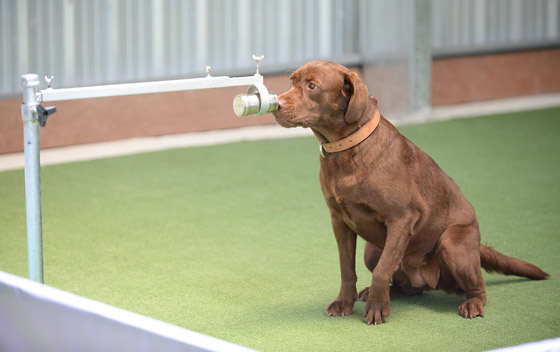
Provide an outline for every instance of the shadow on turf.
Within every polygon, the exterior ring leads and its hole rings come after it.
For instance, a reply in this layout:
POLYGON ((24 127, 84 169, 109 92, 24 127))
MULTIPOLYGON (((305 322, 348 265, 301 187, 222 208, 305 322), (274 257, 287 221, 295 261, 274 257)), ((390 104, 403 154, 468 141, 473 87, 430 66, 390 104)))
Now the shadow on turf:
POLYGON ((391 299, 391 304, 395 307, 399 306, 405 308, 408 306, 420 306, 438 313, 442 313, 457 312, 459 305, 464 301, 464 297, 459 297, 454 295, 450 295, 440 291, 429 291, 414 296, 391 299))
MULTIPOLYGON (((292 303, 288 304, 281 303, 271 304, 262 309, 262 315, 259 314, 260 319, 265 319, 276 321, 286 319, 292 322, 296 320, 305 321, 326 321, 330 320, 351 321, 365 323, 363 316, 366 302, 357 301, 354 307, 353 314, 345 317, 327 317, 325 311, 328 304, 328 300, 314 300, 301 301, 297 304, 292 303)), ((427 291, 414 296, 391 299, 391 307, 393 312, 399 311, 406 311, 409 309, 426 309, 438 314, 458 314, 458 306, 465 301, 465 297, 448 294, 442 291, 427 291)), ((532 281, 524 278, 510 277, 496 277, 495 279, 487 280, 487 286, 499 286, 505 284, 512 284, 532 281)))
POLYGON ((496 286, 505 284, 509 284, 527 282, 532 282, 534 281, 526 278, 518 277, 501 277, 499 276, 495 278, 490 280, 490 279, 485 280, 487 288, 489 286, 496 286))
MULTIPOLYGON (((458 306, 465 301, 465 296, 458 296, 439 291, 428 291, 417 295, 408 297, 396 298, 391 300, 392 306, 405 308, 408 306, 420 306, 431 310, 438 313, 445 313, 454 312, 458 313, 458 306)), ((525 278, 511 277, 498 277, 494 279, 486 281, 486 286, 497 286, 507 284, 527 282, 533 281, 525 278)))
MULTIPOLYGON (((446 294, 440 291, 429 291, 418 295, 394 299, 391 300, 391 307, 397 310, 403 310, 414 307, 421 307, 437 313, 458 313, 458 307, 464 300, 464 298, 446 294)), ((313 320, 314 321, 327 319, 326 312, 325 312, 328 302, 310 301, 297 304, 284 305, 284 304, 275 305, 267 308, 267 315, 269 319, 277 320, 289 317, 293 319, 313 320), (273 307, 273 310, 268 310, 273 307)), ((366 302, 357 301, 354 307, 353 314, 345 317, 328 317, 333 320, 343 319, 349 321, 359 321, 365 323, 363 316, 366 302)))

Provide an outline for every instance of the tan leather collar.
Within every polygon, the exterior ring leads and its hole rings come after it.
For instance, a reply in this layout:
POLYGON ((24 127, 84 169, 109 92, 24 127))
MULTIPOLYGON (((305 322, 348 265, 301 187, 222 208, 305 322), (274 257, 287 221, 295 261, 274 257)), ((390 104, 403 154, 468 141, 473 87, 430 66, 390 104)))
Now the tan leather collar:
POLYGON ((371 119, 364 125, 355 132, 349 136, 334 142, 322 144, 320 144, 320 153, 322 157, 327 157, 329 153, 334 153, 346 150, 351 148, 357 145, 363 141, 372 134, 377 127, 380 121, 380 114, 378 110, 376 111, 372 119, 371 119))

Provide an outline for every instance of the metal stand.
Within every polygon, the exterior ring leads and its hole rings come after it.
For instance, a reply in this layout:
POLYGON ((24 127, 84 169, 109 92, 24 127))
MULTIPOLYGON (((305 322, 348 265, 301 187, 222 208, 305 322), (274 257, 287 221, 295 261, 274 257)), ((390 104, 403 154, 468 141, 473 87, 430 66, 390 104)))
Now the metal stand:
POLYGON ((257 63, 257 71, 255 75, 245 77, 211 76, 211 67, 206 67, 206 76, 202 78, 112 85, 62 89, 53 89, 51 85, 53 77, 47 78, 48 88, 38 92, 39 78, 38 74, 28 74, 22 75, 23 94, 22 115, 24 127, 25 179, 29 277, 33 281, 44 283, 43 270, 42 223, 40 162, 39 126, 45 126, 48 117, 56 111, 55 107, 43 107, 38 103, 42 102, 128 95, 192 90, 263 84, 263 76, 258 73, 258 66, 263 57, 254 58, 257 63))
POLYGON ((23 94, 22 115, 24 127, 25 176, 26 200, 27 233, 28 243, 28 263, 30 280, 42 283, 44 282, 43 271, 42 228, 41 190, 40 173, 40 161, 39 124, 39 120, 37 111, 38 101, 37 89, 39 85, 39 77, 35 74, 27 74, 22 76, 22 84, 24 88, 23 94))

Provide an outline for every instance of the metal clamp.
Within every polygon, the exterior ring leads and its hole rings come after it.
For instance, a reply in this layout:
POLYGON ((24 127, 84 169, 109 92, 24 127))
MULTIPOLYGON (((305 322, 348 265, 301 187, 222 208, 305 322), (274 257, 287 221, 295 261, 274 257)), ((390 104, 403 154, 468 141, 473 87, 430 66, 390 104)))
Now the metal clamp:
POLYGON ((278 96, 273 92, 269 92, 264 84, 260 83, 255 83, 247 89, 246 94, 238 94, 234 99, 233 104, 234 112, 237 116, 262 115, 273 112, 278 110, 278 96))
POLYGON ((37 112, 39 123, 41 127, 45 127, 47 122, 48 117, 53 114, 56 113, 57 110, 55 106, 46 107, 40 106, 42 105, 37 105, 37 112))

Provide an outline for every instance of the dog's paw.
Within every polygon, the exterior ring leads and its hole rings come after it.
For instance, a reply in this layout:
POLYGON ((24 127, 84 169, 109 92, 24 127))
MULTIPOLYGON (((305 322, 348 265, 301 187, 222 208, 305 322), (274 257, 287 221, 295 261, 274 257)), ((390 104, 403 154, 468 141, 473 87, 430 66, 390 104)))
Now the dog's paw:
POLYGON ((358 296, 358 300, 364 302, 366 302, 368 298, 369 294, 369 286, 363 289, 363 290, 359 292, 358 296))
POLYGON ((390 313, 390 301, 388 292, 377 292, 378 296, 371 296, 372 291, 369 289, 370 295, 367 300, 364 317, 367 324, 369 325, 373 324, 374 325, 385 323, 387 318, 390 313))
POLYGON ((346 302, 339 299, 337 299, 328 306, 326 312, 327 316, 340 316, 351 315, 353 311, 354 302, 346 302))
POLYGON ((375 325, 385 323, 388 316, 390 312, 390 308, 388 307, 385 308, 380 305, 374 304, 372 306, 366 309, 365 320, 368 325, 375 325))
POLYGON ((478 297, 474 297, 469 299, 463 303, 459 306, 459 313, 463 318, 471 319, 477 317, 477 316, 484 317, 484 312, 483 303, 478 297))

